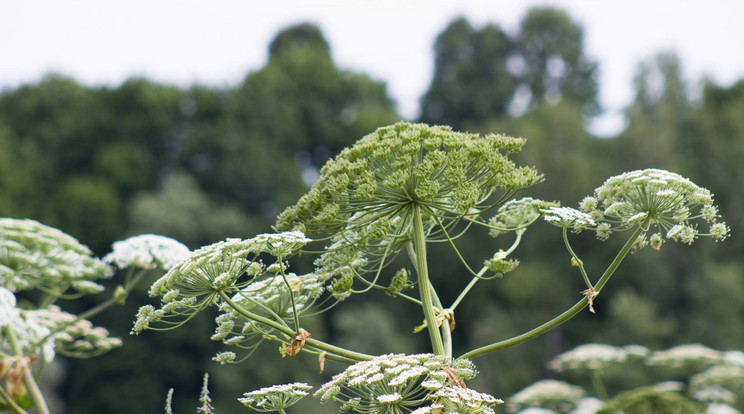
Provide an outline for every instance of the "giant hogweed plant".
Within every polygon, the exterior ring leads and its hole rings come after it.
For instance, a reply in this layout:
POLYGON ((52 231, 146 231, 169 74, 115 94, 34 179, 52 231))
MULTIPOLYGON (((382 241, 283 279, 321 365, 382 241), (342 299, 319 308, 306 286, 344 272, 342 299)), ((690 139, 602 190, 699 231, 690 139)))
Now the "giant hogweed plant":
MULTIPOLYGON (((283 357, 306 353, 319 357, 321 368, 326 359, 348 363, 349 367, 313 393, 322 402, 336 402, 342 411, 369 413, 487 413, 502 400, 467 388, 466 382, 477 374, 472 358, 525 342, 555 327, 587 308, 593 312, 594 301, 630 251, 648 246, 658 250, 666 239, 691 244, 700 236, 726 239, 730 229, 720 221, 711 192, 672 172, 653 169, 634 171, 610 178, 581 202, 579 209, 560 206, 557 202, 515 197, 518 192, 543 180, 535 168, 516 166, 509 156, 522 148, 525 140, 499 135, 481 136, 453 131, 448 127, 401 123, 376 130, 342 152, 322 168, 320 178, 300 200, 277 217, 276 232, 244 240, 230 239, 199 249, 156 282, 149 291, 161 304, 141 307, 134 326, 134 334, 146 329, 169 329, 181 325, 207 306, 220 309, 213 338, 230 348, 214 358, 226 364, 245 360, 262 342, 279 342, 283 357), (520 335, 454 355, 452 339, 456 310, 475 286, 514 270, 520 262, 512 257, 528 227, 541 220, 561 229, 565 247, 586 287, 577 303, 553 319, 520 335), (303 328, 303 317, 323 312, 338 302, 375 289, 383 291, 419 309, 432 347, 417 355, 369 355, 327 343, 303 328), (471 279, 452 303, 443 303, 430 276, 427 249, 431 243, 445 243, 453 249, 452 259, 462 263, 462 277, 471 279), (601 274, 590 274, 571 245, 569 232, 594 231, 601 241, 613 235, 627 238, 624 245, 601 274), (510 241, 509 248, 496 250, 477 265, 466 261, 455 244, 475 227, 485 227, 493 237, 510 241), (315 253, 312 245, 324 246, 317 255, 314 272, 298 275, 289 270, 293 255, 315 253), (398 255, 408 256, 409 268, 389 269, 398 255)), ((308 384, 296 383, 269 387, 247 393, 239 400, 256 411, 283 412, 311 390, 308 384)))
MULTIPOLYGON (((168 271, 150 287, 150 295, 160 304, 141 306, 132 331, 175 329, 209 306, 218 310, 213 340, 220 341, 228 348, 214 357, 221 363, 243 362, 264 342, 279 343, 282 356, 293 357, 303 352, 317 357, 322 368, 326 358, 350 365, 313 393, 322 402, 336 402, 341 410, 374 413, 489 413, 501 400, 468 388, 466 382, 477 374, 472 358, 530 340, 571 318, 592 304, 630 251, 648 246, 658 249, 666 239, 690 244, 703 235, 725 240, 730 229, 720 221, 711 193, 677 174, 660 170, 634 171, 610 178, 576 208, 562 207, 556 202, 516 197, 518 192, 543 180, 533 167, 517 167, 508 156, 520 150, 525 140, 497 135, 479 136, 421 124, 400 123, 374 131, 324 165, 319 179, 307 194, 277 217, 276 232, 245 239, 228 239, 191 252, 180 250, 167 265, 155 251, 136 239, 104 259, 125 270, 159 268, 168 271), (479 283, 498 278, 515 269, 519 262, 512 257, 527 228, 540 220, 561 228, 567 252, 586 286, 581 299, 564 313, 525 333, 454 356, 452 338, 457 307, 479 283), (419 329, 426 330, 432 347, 417 355, 370 355, 330 344, 303 328, 303 319, 371 290, 381 290, 421 310, 423 322, 419 329), (462 277, 471 279, 451 304, 442 303, 429 272, 427 249, 431 243, 445 243, 453 249, 452 259, 462 264, 462 277), (571 245, 569 232, 594 231, 602 241, 615 234, 627 241, 602 273, 591 275, 571 245), (476 226, 486 228, 496 239, 508 239, 509 248, 496 250, 476 266, 459 253, 456 242, 476 226), (299 254, 317 254, 314 272, 297 275, 289 269, 292 259, 299 254), (410 266, 391 270, 392 260, 401 255, 409 258, 410 266)), ((37 305, 39 309, 48 308, 69 289, 100 290, 93 281, 110 275, 111 269, 91 257, 85 248, 74 257, 65 253, 37 255, 14 253, 15 244, 2 245, 12 272, 4 272, 3 306, 17 309, 13 292, 34 286, 50 297, 37 305), (59 280, 59 274, 41 276, 46 268, 43 257, 64 258, 77 266, 54 287, 45 286, 45 278, 59 280)), ((24 413, 18 402, 17 371, 21 371, 27 388, 34 388, 28 362, 41 353, 43 343, 60 350, 66 328, 91 316, 85 312, 51 328, 24 348, 18 320, 29 321, 32 311, 21 310, 15 323, 0 319, 5 386, 1 400, 15 412, 24 413)), ((257 411, 283 413, 312 390, 306 383, 269 386, 246 394, 239 401, 257 411)), ((141 279, 141 272, 127 278, 107 304, 123 300, 132 283, 141 279)), ((31 389, 33 404, 43 408, 43 396, 31 389)))

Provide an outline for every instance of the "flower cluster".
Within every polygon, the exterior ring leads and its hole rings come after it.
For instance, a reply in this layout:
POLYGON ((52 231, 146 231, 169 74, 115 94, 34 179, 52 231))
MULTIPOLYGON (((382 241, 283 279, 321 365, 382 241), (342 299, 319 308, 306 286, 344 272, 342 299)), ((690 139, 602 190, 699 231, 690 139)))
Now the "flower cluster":
POLYGON ((292 383, 288 384, 276 385, 245 393, 243 398, 238 398, 238 401, 256 411, 265 412, 282 411, 298 402, 301 399, 309 394, 308 392, 313 387, 305 383, 292 383))
POLYGON ((507 401, 509 411, 516 412, 524 408, 531 407, 542 407, 551 409, 560 412, 568 412, 577 405, 586 392, 580 387, 556 380, 541 380, 523 389, 510 397, 507 401))
POLYGON ((147 269, 156 268, 160 268, 166 271, 170 270, 172 267, 186 259, 189 255, 190 251, 185 245, 171 238, 152 234, 145 234, 134 236, 122 241, 118 241, 113 244, 112 252, 103 257, 104 262, 115 265, 121 269, 129 267, 138 267, 147 269))
POLYGON ((717 241, 725 239, 730 231, 724 222, 717 222, 719 216, 717 207, 713 203, 713 197, 709 190, 700 187, 682 176, 668 171, 656 169, 647 169, 629 172, 609 178, 604 184, 595 190, 594 196, 586 197, 580 204, 580 209, 591 216, 594 221, 598 222, 597 235, 600 239, 606 239, 614 229, 622 230, 636 227, 645 224, 647 230, 652 226, 659 230, 649 239, 653 248, 659 248, 665 238, 690 244, 699 236, 711 236, 717 241), (710 226, 707 233, 699 231, 697 225, 691 222, 700 218, 710 226))
POLYGON ((459 387, 449 386, 438 390, 427 397, 428 400, 434 400, 435 402, 429 406, 419 408, 413 411, 412 414, 427 414, 440 412, 451 413, 474 414, 494 414, 493 406, 499 404, 503 404, 503 401, 485 393, 480 393, 471 389, 459 387))
POLYGON ((717 364, 724 360, 724 354, 721 352, 700 344, 684 344, 662 351, 653 352, 646 362, 652 366, 658 366, 687 371, 699 371, 717 364))
POLYGON ((542 177, 532 168, 517 168, 506 155, 520 150, 525 140, 498 135, 481 136, 454 131, 447 127, 399 123, 378 130, 366 136, 331 160, 322 168, 320 178, 306 195, 279 216, 277 223, 279 229, 301 228, 310 232, 334 233, 345 229, 356 231, 378 220, 399 217, 408 222, 412 221, 414 205, 420 207, 425 213, 446 221, 461 218, 465 215, 475 215, 494 204, 488 202, 495 190, 502 190, 508 196, 539 181, 542 177), (352 216, 359 212, 364 213, 353 220, 352 216))
POLYGON ((744 367, 736 365, 724 364, 720 364, 712 367, 694 376, 690 380, 690 392, 696 400, 711 403, 735 404, 740 397, 744 394, 744 367))
POLYGON ((407 411, 424 403, 429 395, 448 386, 473 378, 477 373, 469 360, 460 359, 449 362, 447 357, 428 354, 405 355, 401 354, 390 354, 354 364, 322 386, 315 394, 323 403, 334 399, 342 404, 342 410, 349 410, 362 413, 382 413, 407 411))
POLYGON ((632 345, 624 347, 617 347, 609 345, 592 343, 593 344, 585 344, 563 353, 557 356, 547 364, 551 369, 558 372, 575 371, 600 371, 605 370, 611 366, 623 363, 632 358, 641 358, 645 356, 650 352, 647 348, 636 345, 632 345))
POLYGON ((140 308, 133 329, 133 334, 147 328, 153 322, 181 323, 208 306, 217 305, 221 294, 233 294, 246 287, 268 271, 273 273, 284 272, 287 267, 283 259, 298 252, 309 240, 301 232, 287 232, 283 233, 259 235, 251 239, 229 239, 206 246, 192 252, 185 260, 174 266, 151 286, 149 293, 151 297, 161 297, 162 306, 159 310, 149 304, 140 308), (260 259, 261 254, 279 254, 278 261, 267 268, 260 259), (167 319, 178 319, 182 322, 167 321, 167 319))
POLYGON ((122 345, 121 339, 109 336, 109 331, 102 327, 96 327, 88 320, 79 318, 75 315, 62 311, 58 306, 51 306, 44 309, 30 310, 25 312, 27 319, 34 320, 52 332, 51 338, 55 345, 56 352, 64 356, 82 358, 100 355, 122 345))
POLYGON ((520 230, 525 228, 536 221, 542 214, 542 210, 552 207, 557 207, 557 203, 553 202, 549 202, 529 197, 525 197, 520 199, 513 199, 508 201, 499 207, 496 215, 490 219, 488 225, 490 229, 490 234, 493 238, 504 232, 520 230))
POLYGON ((112 272, 108 265, 91 256, 91 251, 71 236, 56 229, 42 224, 36 221, 7 218, 0 218, 0 285, 12 291, 36 288, 42 288, 54 291, 63 291, 74 282, 95 280, 111 276, 112 272))

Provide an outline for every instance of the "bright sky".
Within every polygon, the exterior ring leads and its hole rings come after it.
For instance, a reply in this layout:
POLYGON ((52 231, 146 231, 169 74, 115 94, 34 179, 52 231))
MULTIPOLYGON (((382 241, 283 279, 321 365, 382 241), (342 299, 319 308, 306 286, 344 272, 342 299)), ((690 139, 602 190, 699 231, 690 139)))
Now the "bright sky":
POLYGON ((682 58, 686 76, 691 82, 706 76, 725 86, 744 76, 744 55, 741 44, 744 40, 744 2, 737 0, 556 0, 548 1, 518 0, 277 0, 133 0, 114 2, 95 0, 30 0, 1 2, 0 7, 0 88, 15 87, 23 83, 37 81, 45 73, 53 71, 71 76, 88 85, 117 85, 132 75, 144 75, 155 80, 187 86, 195 82, 219 86, 237 85, 249 71, 257 70, 267 62, 267 46, 279 29, 305 20, 318 23, 330 44, 334 58, 340 67, 366 73, 386 83, 400 113, 410 118, 417 114, 419 98, 428 87, 433 69, 433 41, 453 18, 465 15, 476 28, 493 21, 512 33, 529 6, 548 5, 564 8, 584 28, 587 54, 601 62, 601 101, 608 113, 592 126, 594 131, 608 135, 622 127, 620 112, 632 99, 632 78, 638 61, 664 50, 675 50, 682 58))

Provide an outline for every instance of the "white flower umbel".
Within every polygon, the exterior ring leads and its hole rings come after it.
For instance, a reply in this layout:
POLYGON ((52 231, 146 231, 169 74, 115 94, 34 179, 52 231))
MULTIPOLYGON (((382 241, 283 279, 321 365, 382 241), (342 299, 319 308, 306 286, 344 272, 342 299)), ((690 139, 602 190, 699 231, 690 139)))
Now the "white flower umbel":
POLYGON ((283 411, 296 403, 301 399, 309 394, 309 392, 313 387, 305 383, 296 383, 276 385, 245 393, 243 398, 238 398, 238 401, 256 411, 265 412, 283 411))
POLYGON ((580 387, 572 385, 562 381, 552 380, 541 380, 523 389, 507 399, 508 409, 513 412, 529 407, 540 407, 555 410, 561 412, 567 412, 574 408, 585 394, 585 391, 580 387))
POLYGON ((312 240, 306 237, 302 232, 296 231, 289 231, 287 232, 272 234, 270 233, 258 235, 252 239, 257 248, 276 257, 287 257, 292 255, 312 240))
POLYGON ((653 366, 658 366, 682 370, 692 372, 699 372, 723 361, 723 353, 700 344, 684 344, 666 350, 653 352, 647 360, 647 364, 653 366))
POLYGON ((590 215, 594 220, 603 224, 598 236, 603 239, 611 233, 611 228, 618 230, 634 228, 645 223, 645 230, 657 229, 656 238, 652 240, 652 247, 659 248, 663 237, 689 244, 700 236, 710 236, 719 241, 728 237, 730 230, 724 223, 718 221, 718 209, 713 203, 713 197, 709 190, 698 186, 689 180, 679 175, 668 171, 656 169, 646 169, 629 172, 609 178, 603 185, 596 189, 593 196, 587 197, 580 203, 581 210, 590 215), (708 232, 701 231, 697 223, 703 221, 709 228, 708 232))
POLYGON ((171 238, 152 234, 143 234, 113 243, 113 247, 112 252, 103 257, 104 262, 116 265, 120 269, 129 267, 152 268, 160 268, 167 271, 188 257, 191 251, 183 244, 171 238))
POLYGON ((75 315, 62 311, 58 306, 52 306, 42 309, 25 311, 27 318, 34 320, 54 333, 51 338, 54 342, 56 351, 61 355, 78 358, 85 358, 100 355, 123 345, 121 338, 111 337, 108 330, 102 327, 96 327, 89 321, 85 319, 80 319, 75 315))
POLYGON ((12 291, 40 288, 50 291, 60 291, 74 282, 85 280, 95 280, 113 275, 110 267, 92 256, 92 252, 73 237, 54 228, 42 224, 36 221, 7 218, 0 218, 0 285, 12 291))
POLYGON ((162 322, 176 327, 207 306, 217 305, 221 294, 232 295, 254 282, 268 270, 261 259, 274 254, 278 265, 271 268, 276 272, 288 269, 283 260, 296 253, 310 240, 299 232, 294 231, 276 234, 264 234, 245 240, 231 238, 206 246, 194 251, 184 260, 174 266, 151 286, 149 293, 151 297, 161 297, 162 305, 161 310, 148 305, 140 309, 132 333, 138 333, 154 322, 162 322))
POLYGON ((499 404, 503 404, 503 401, 485 393, 481 393, 471 389, 452 386, 448 386, 437 391, 429 395, 426 399, 436 401, 428 408, 432 409, 436 407, 443 409, 443 412, 448 413, 477 414, 494 414, 493 406, 499 404))
POLYGON ((322 386, 315 394, 323 402, 334 400, 339 402, 347 409, 363 413, 382 413, 405 412, 422 404, 428 395, 444 387, 473 378, 476 374, 473 364, 468 360, 460 359, 449 362, 447 357, 428 354, 405 355, 401 354, 390 354, 354 364, 322 386))
POLYGON ((626 348, 594 343, 581 345, 571 350, 558 355, 547 364, 550 368, 558 372, 577 371, 589 371, 604 370, 612 366, 623 363, 629 359, 629 356, 637 355, 639 351, 635 348, 634 353, 630 353, 626 348))
POLYGON ((590 215, 575 209, 568 207, 548 207, 550 208, 540 210, 544 215, 543 217, 545 221, 558 227, 572 228, 576 230, 580 230, 586 228, 596 226, 596 223, 590 215))

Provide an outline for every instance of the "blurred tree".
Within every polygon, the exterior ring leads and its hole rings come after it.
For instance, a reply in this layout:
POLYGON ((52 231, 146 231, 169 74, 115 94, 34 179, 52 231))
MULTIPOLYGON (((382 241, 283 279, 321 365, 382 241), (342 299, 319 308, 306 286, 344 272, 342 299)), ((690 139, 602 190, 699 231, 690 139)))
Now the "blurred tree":
POLYGON ((227 237, 245 238, 263 231, 268 227, 266 223, 253 217, 248 216, 239 209, 226 202, 218 203, 212 200, 200 189, 192 176, 181 172, 170 175, 164 182, 162 187, 153 193, 139 193, 132 201, 130 209, 131 213, 131 223, 128 230, 131 234, 154 233, 174 238, 193 248, 212 243, 227 237))
POLYGON ((467 129, 467 125, 477 124, 487 119, 505 114, 508 104, 514 93, 515 79, 508 69, 509 58, 514 52, 512 41, 498 25, 489 24, 479 30, 474 29, 464 17, 453 21, 437 38, 434 46, 435 56, 435 66, 433 78, 428 90, 421 100, 421 120, 426 123, 450 125, 457 129, 467 129))
POLYGON ((639 63, 634 79, 635 99, 626 111, 629 123, 628 127, 621 135, 618 148, 626 157, 624 164, 633 169, 654 167, 673 170, 677 169, 676 160, 681 132, 686 128, 686 123, 692 109, 688 95, 687 86, 683 78, 681 61, 673 52, 663 52, 648 61, 639 63))
MULTIPOLYGON (((744 80, 740 80, 729 87, 720 87, 710 82, 704 84, 702 102, 690 117, 691 121, 686 126, 681 137, 678 151, 680 163, 685 170, 689 171, 690 178, 708 183, 711 189, 716 195, 721 212, 733 229, 744 228, 744 192, 736 190, 739 183, 744 182, 744 167, 741 162, 744 157, 744 119, 741 115, 744 111, 744 80)), ((737 258, 742 249, 741 238, 737 238, 734 230, 734 236, 722 246, 727 251, 730 258, 737 258)))
POLYGON ((518 56, 513 63, 513 67, 525 92, 529 92, 529 107, 535 107, 543 103, 555 103, 563 99, 570 101, 579 106, 586 115, 595 115, 599 112, 598 96, 598 64, 584 53, 583 30, 565 11, 553 8, 540 7, 530 9, 522 21, 519 34, 516 38, 518 56))

